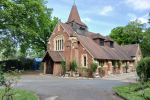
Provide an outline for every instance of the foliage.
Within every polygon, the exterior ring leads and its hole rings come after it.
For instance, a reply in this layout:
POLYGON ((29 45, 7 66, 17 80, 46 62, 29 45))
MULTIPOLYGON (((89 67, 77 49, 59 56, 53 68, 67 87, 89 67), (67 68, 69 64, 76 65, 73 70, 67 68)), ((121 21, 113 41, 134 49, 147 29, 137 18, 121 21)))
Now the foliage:
POLYGON ((129 66, 127 63, 125 66, 126 70, 126 74, 127 72, 127 68, 128 70, 129 66))
POLYGON ((77 66, 78 68, 77 64, 76 59, 72 59, 74 60, 70 60, 70 67, 73 71, 77 66))
POLYGON ((116 69, 117 66, 116 61, 112 61, 113 68, 116 69))
POLYGON ((89 72, 92 70, 89 68, 85 68, 84 71, 89 72))
POLYGON ((8 71, 6 74, 2 68, 0 71, 0 80, 1 78, 0 82, 0 86, 4 86, 5 88, 4 94, 2 96, 2 100, 6 97, 7 99, 8 100, 11 98, 12 100, 13 94, 9 94, 10 90, 13 88, 12 85, 13 83, 13 85, 17 85, 18 81, 21 79, 19 73, 20 75, 21 71, 8 71))
POLYGON ((92 61, 90 64, 92 69, 93 69, 94 73, 96 69, 97 69, 98 65, 96 62, 92 61))
POLYGON ((118 67, 121 67, 122 63, 122 60, 119 60, 118 67))
POLYGON ((61 65, 64 70, 66 67, 66 61, 62 59, 61 61, 61 65))
POLYGON ((110 34, 109 35, 116 43, 120 45, 125 44, 125 43, 127 36, 123 33, 124 27, 117 27, 112 29, 110 34))
MULTIPOLYGON (((0 14, 1 14, 0 19, 0 37, 3 37, 8 39, 13 45, 10 45, 10 47, 7 47, 9 51, 10 48, 15 48, 19 45, 21 49, 19 50, 23 53, 25 53, 28 48, 35 50, 36 52, 41 51, 46 51, 47 47, 47 40, 52 33, 53 30, 56 24, 59 20, 57 17, 52 18, 51 15, 53 9, 51 8, 47 8, 47 6, 45 4, 48 2, 44 0, 28 0, 28 2, 25 0, 1 0, 0 3, 0 9, 1 7, 0 14)), ((0 48, 2 47, 0 44, 0 48)))
MULTIPOLYGON (((114 87, 113 89, 119 94, 129 100, 146 100, 144 98, 150 98, 150 94, 149 96, 150 92, 150 88, 144 89, 145 90, 143 91, 143 89, 142 89, 138 91, 134 91, 137 89, 136 84, 132 84, 130 88, 130 93, 128 92, 129 90, 129 86, 128 85, 126 86, 114 87), (145 92, 145 96, 143 98, 143 93, 144 92, 145 92)), ((139 89, 142 88, 142 83, 138 83, 138 87, 139 89)), ((147 82, 146 84, 145 82, 144 86, 147 86, 147 82)), ((148 83, 149 87, 150 85, 150 83, 148 83)), ((150 99, 146 99, 148 100, 150 99)))
POLYGON ((43 70, 44 70, 44 63, 42 61, 40 68, 38 69, 43 70))
MULTIPOLYGON (((11 89, 9 92, 9 94, 13 94, 13 100, 38 100, 38 97, 36 96, 37 95, 29 91, 16 89, 11 89)), ((4 88, 0 88, 0 97, 1 99, 4 92, 4 88)), ((6 100, 5 97, 4 100, 6 100)), ((10 98, 10 100, 11 100, 11 99, 10 98)))
POLYGON ((124 27, 117 27, 113 29, 112 30, 109 36, 118 44, 121 45, 139 44, 140 44, 140 45, 142 52, 143 56, 145 57, 150 55, 150 28, 146 28, 148 29, 144 28, 146 27, 146 24, 141 23, 141 21, 137 19, 135 21, 131 21, 124 27))
POLYGON ((138 60, 137 69, 136 67, 137 74, 140 78, 141 80, 141 75, 144 74, 144 79, 150 78, 150 57, 145 57, 147 58, 142 58, 139 62, 138 60))

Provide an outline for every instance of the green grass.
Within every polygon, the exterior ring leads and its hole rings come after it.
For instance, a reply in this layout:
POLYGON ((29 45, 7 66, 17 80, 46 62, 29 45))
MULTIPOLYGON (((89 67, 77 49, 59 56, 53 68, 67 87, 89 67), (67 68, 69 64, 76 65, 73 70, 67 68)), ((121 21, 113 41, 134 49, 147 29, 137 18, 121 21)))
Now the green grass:
MULTIPOLYGON (((38 97, 33 93, 29 91, 16 89, 12 89, 9 93, 11 94, 15 94, 13 96, 13 100, 38 100, 38 97)), ((4 94, 4 88, 0 88, 0 100, 2 99, 2 95, 4 94)), ((6 96, 5 98, 2 100, 6 100, 6 96)))
MULTIPOLYGON (((150 87, 145 89, 145 98, 149 98, 149 99, 144 99, 143 95, 142 97, 143 93, 143 90, 140 90, 136 92, 134 91, 136 88, 136 84, 132 84, 130 88, 130 93, 129 90, 129 85, 126 86, 114 87, 114 90, 122 96, 130 100, 150 100, 150 92, 150 87)), ((142 84, 140 83, 138 83, 138 88, 141 88, 142 84)), ((147 84, 146 82, 144 85, 147 86, 147 84)), ((150 83, 148 83, 149 87, 150 85, 150 83)))

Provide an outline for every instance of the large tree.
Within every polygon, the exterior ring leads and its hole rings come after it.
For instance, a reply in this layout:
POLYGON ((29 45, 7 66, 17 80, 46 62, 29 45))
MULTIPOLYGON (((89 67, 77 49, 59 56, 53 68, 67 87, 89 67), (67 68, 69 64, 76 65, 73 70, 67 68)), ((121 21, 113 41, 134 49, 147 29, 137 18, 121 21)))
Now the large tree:
POLYGON ((52 8, 48 8, 44 5, 47 3, 45 0, 0 0, 0 35, 4 37, 11 37, 9 38, 15 45, 16 43, 16 48, 19 44, 21 52, 25 53, 28 48, 35 49, 33 50, 40 51, 46 51, 47 42, 46 41, 51 34, 54 27, 59 19, 55 17, 53 18, 52 19, 51 14, 53 9, 52 8))
POLYGON ((150 28, 146 29, 145 26, 145 24, 141 23, 141 21, 137 19, 138 20, 132 21, 131 21, 124 27, 117 27, 113 29, 112 30, 110 35, 109 36, 116 42, 120 45, 138 44, 140 44, 141 49, 144 57, 147 56, 149 56, 150 54, 150 28))

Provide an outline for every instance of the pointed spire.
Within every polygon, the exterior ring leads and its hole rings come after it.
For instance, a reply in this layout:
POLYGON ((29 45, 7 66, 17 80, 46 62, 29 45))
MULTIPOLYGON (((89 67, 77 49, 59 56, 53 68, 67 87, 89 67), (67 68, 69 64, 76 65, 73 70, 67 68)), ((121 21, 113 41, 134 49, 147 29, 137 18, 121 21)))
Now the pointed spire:
POLYGON ((68 21, 66 23, 72 22, 74 19, 76 23, 77 21, 78 24, 82 24, 80 25, 87 26, 81 21, 77 8, 75 4, 74 6, 73 4, 72 9, 69 16, 68 21))

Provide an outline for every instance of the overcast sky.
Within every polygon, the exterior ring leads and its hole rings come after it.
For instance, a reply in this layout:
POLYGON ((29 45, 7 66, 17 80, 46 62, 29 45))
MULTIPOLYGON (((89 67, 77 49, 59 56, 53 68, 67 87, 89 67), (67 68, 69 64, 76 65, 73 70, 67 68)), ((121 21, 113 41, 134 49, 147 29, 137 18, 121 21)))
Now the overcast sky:
MULTIPOLYGON (((131 20, 135 20, 136 18, 140 19, 142 23, 147 23, 149 17, 150 7, 150 0, 75 0, 75 3, 77 7, 81 19, 88 27, 90 32, 99 33, 103 35, 108 35, 110 34, 112 29, 119 26, 126 26, 131 20)), ((47 7, 52 8, 53 8, 53 11, 52 16, 55 16, 61 19, 61 22, 65 23, 68 19, 71 9, 74 3, 74 0, 48 0, 48 2, 47 7)), ((147 24, 147 27, 150 27, 150 24, 147 24)))

